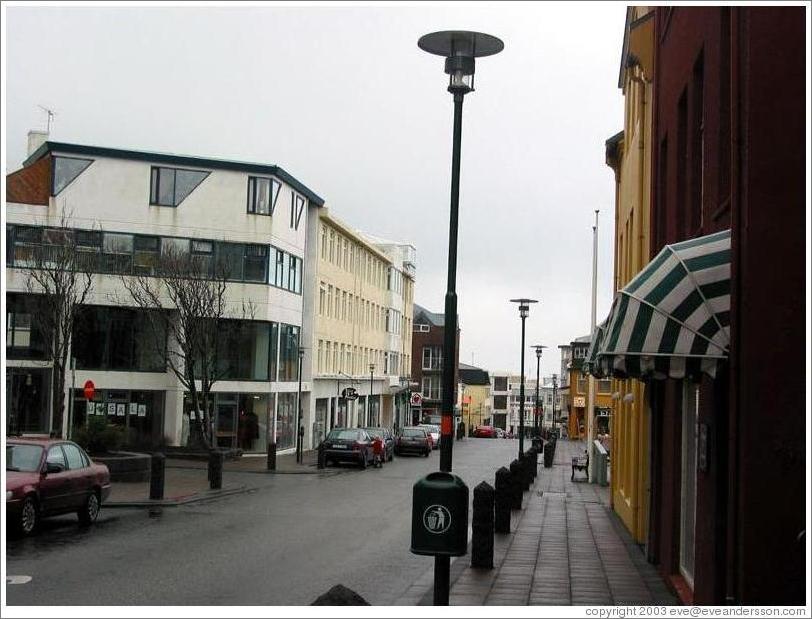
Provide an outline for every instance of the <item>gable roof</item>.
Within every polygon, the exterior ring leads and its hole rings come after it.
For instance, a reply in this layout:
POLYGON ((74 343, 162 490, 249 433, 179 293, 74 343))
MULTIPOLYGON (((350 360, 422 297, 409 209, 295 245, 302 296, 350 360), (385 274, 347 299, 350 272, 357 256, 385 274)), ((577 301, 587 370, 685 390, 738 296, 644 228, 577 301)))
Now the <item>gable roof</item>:
POLYGON ((467 385, 490 385, 490 377, 487 370, 461 363, 458 365, 459 381, 467 385))
POLYGON ((443 327, 445 315, 442 313, 438 313, 432 312, 415 303, 414 306, 413 317, 413 324, 428 323, 437 327, 443 327))

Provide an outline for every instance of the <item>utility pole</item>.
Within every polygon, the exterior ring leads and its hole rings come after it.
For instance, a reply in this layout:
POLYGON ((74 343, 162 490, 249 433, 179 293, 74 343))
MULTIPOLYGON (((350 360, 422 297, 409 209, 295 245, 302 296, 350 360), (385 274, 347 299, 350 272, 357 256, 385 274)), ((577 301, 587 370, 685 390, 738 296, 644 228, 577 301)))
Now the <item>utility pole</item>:
MULTIPOLYGON (((587 417, 587 448, 590 455, 589 479, 591 483, 596 483, 597 479, 593 463, 595 462, 594 451, 595 417, 594 413, 595 403, 595 380, 591 373, 588 378, 588 404, 586 413, 587 417)), ((595 209, 595 224, 593 227, 593 265, 590 336, 594 337, 596 326, 596 309, 598 245, 598 223, 599 210, 595 209)))

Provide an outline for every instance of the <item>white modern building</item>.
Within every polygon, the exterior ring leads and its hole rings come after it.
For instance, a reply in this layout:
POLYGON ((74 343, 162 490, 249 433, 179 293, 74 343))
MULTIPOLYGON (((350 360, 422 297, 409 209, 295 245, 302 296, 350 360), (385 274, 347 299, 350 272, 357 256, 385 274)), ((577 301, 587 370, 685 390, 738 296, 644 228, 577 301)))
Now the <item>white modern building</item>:
MULTIPOLYGON (((147 337, 142 311, 128 300, 122 277, 150 273, 157 261, 170 247, 199 256, 204 261, 228 263, 227 318, 224 322, 223 375, 213 386, 216 441, 219 446, 263 452, 270 437, 281 451, 294 449, 297 402, 299 395, 299 350, 307 297, 314 270, 307 237, 324 202, 318 195, 278 166, 45 141, 48 136, 32 133, 29 137, 29 155, 21 169, 7 175, 5 272, 7 287, 6 396, 7 432, 68 434, 92 415, 105 415, 110 422, 127 426, 136 444, 184 445, 196 418, 184 389, 162 359, 144 348, 147 337), (66 235, 77 241, 94 271, 92 292, 74 328, 70 356, 75 359, 75 376, 67 376, 65 412, 52 413, 49 375, 51 367, 38 334, 36 309, 26 286, 31 257, 66 235), (90 379, 97 390, 92 402, 85 401, 80 388, 90 379), (255 310, 249 318, 238 312, 248 302, 255 310), (59 230, 64 213, 67 231, 59 230)), ((301 379, 302 411, 310 411, 312 350, 305 345, 301 379)), ((313 424, 304 419, 307 445, 313 424)))

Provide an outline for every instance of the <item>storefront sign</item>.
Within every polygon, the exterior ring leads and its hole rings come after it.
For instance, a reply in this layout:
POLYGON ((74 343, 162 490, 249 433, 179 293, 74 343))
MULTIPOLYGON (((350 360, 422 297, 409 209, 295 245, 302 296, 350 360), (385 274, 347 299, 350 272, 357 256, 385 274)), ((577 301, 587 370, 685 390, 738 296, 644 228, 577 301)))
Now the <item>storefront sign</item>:
POLYGON ((575 396, 577 397, 573 397, 573 406, 581 408, 585 407, 585 397, 583 396, 575 396))
POLYGON ((117 406, 117 416, 125 416, 126 414, 126 405, 123 403, 119 403, 115 406, 117 406))
POLYGON ((129 406, 129 412, 130 416, 137 416, 138 410, 138 404, 136 403, 130 403, 129 406))
POLYGON ((145 417, 146 415, 146 405, 144 404, 138 404, 138 414, 137 412, 138 417, 145 417))
POLYGON ((108 416, 115 416, 116 414, 116 404, 114 403, 108 403, 107 406, 107 412, 108 416))
POLYGON ((418 392, 413 392, 411 395, 410 402, 411 406, 418 407, 422 406, 422 393, 418 392))

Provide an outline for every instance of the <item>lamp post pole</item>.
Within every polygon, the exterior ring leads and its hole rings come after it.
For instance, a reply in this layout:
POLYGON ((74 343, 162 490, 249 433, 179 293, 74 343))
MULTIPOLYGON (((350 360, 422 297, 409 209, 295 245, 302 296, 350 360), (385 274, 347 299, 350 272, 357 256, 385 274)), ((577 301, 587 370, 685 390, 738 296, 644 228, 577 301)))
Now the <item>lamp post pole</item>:
POLYGON ((529 312, 529 304, 538 302, 536 300, 524 298, 518 299, 511 299, 511 302, 518 303, 521 321, 521 363, 520 386, 519 417, 519 457, 521 458, 524 453, 523 444, 524 446, 524 419, 525 379, 524 372, 525 350, 525 322, 529 312))
POLYGON ((372 425, 372 407, 373 385, 374 374, 375 364, 369 364, 370 376, 370 389, 369 400, 366 413, 366 421, 368 425, 372 425))
POLYGON ((303 424, 301 400, 302 390, 302 364, 304 353, 304 349, 300 347, 298 351, 298 384, 297 407, 297 424, 296 463, 302 463, 302 446, 304 430, 303 424))
POLYGON ((540 360, 542 356, 542 351, 547 346, 538 344, 531 347, 535 349, 537 360, 537 378, 536 385, 535 404, 534 427, 534 431, 535 437, 540 436, 539 411, 540 411, 539 400, 540 374, 540 360))
MULTIPOLYGON (((463 97, 474 89, 475 58, 496 54, 504 48, 503 42, 497 38, 486 34, 467 31, 443 31, 425 35, 419 39, 418 46, 426 52, 445 57, 445 73, 449 75, 448 91, 452 94, 454 106, 453 139, 447 289, 445 300, 445 310, 442 388, 442 407, 440 471, 451 473, 452 467, 453 421, 455 390, 457 314, 456 275, 462 113, 463 97)), ((450 582, 450 556, 435 555, 434 605, 448 605, 450 582)))
POLYGON ((556 429, 555 428, 556 420, 556 401, 557 379, 557 375, 553 373, 552 377, 553 387, 553 393, 552 414, 551 412, 552 420, 552 430, 556 429))

